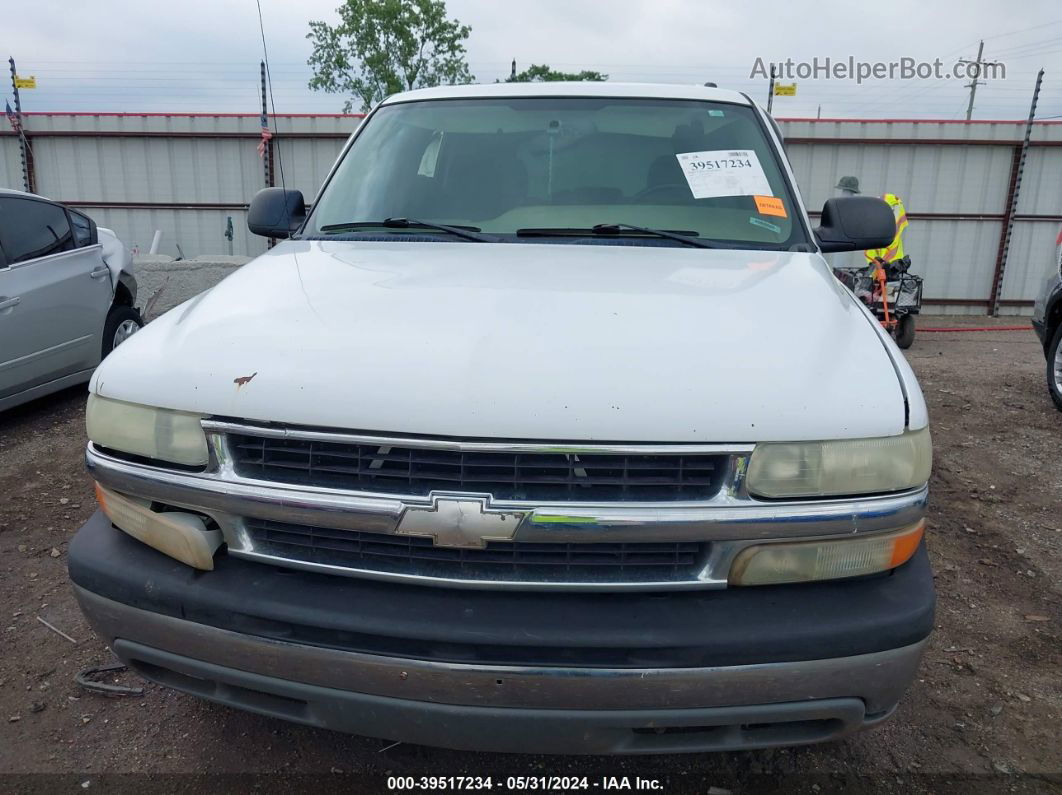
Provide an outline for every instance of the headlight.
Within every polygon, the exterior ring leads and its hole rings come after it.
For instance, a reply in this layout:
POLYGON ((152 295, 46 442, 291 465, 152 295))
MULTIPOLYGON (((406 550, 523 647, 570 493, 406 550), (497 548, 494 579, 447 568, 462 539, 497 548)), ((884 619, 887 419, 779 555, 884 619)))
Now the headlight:
POLYGON ((152 459, 189 466, 205 466, 208 461, 207 442, 200 423, 201 415, 157 408, 105 398, 90 393, 86 413, 87 436, 94 444, 117 451, 152 459))
POLYGON ((114 525, 131 536, 175 559, 200 570, 210 570, 214 568, 213 555, 223 542, 221 533, 216 526, 209 528, 201 515, 180 511, 154 512, 149 500, 126 496, 110 490, 96 483, 97 500, 103 512, 114 525))
POLYGON ((867 575, 892 569, 908 561, 916 551, 923 535, 924 520, 896 532, 818 541, 768 543, 745 548, 736 558, 730 570, 729 581, 730 585, 761 585, 815 581, 867 575))
POLYGON ((921 486, 928 481, 932 462, 931 440, 928 427, 896 436, 866 439, 838 440, 798 443, 774 443, 758 444, 752 454, 747 473, 747 488, 752 495, 770 498, 840 496, 902 491, 921 486))

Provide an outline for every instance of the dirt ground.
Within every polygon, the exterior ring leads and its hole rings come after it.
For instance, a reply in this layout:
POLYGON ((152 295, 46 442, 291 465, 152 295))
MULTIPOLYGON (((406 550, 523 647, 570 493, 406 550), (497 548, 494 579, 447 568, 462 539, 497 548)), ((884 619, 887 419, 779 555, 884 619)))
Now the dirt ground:
MULTIPOLYGON (((918 677, 893 719, 878 730, 817 747, 712 755, 620 758, 552 757, 458 753, 331 733, 244 713, 146 684, 143 697, 107 698, 82 691, 73 681, 78 670, 113 659, 80 615, 67 583, 65 556, 72 533, 95 510, 91 486, 82 466, 84 389, 73 389, 0 415, 0 790, 282 791, 299 788, 384 791, 387 775, 589 775, 592 789, 606 789, 604 776, 656 779, 667 792, 825 792, 830 791, 945 792, 1062 791, 1060 596, 1062 529, 1062 416, 1050 403, 1044 384, 1044 359, 1030 330, 920 334, 908 354, 929 403, 935 447, 928 540, 939 594, 936 631, 918 677), (47 628, 38 617, 70 636, 76 644, 47 628)), ((921 318, 921 325, 985 325, 985 319, 921 318)), ((128 673, 113 681, 139 685, 128 673)))

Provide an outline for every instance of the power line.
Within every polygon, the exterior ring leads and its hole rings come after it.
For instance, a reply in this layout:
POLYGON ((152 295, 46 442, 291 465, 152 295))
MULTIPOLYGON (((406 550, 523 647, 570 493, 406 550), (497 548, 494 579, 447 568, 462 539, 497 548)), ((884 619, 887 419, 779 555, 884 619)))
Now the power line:
POLYGON ((1045 23, 1032 26, 1018 30, 984 37, 984 39, 989 40, 1006 37, 1034 30, 1042 30, 1047 27, 1054 25, 1062 24, 1062 19, 1057 20, 1053 20, 1045 23))

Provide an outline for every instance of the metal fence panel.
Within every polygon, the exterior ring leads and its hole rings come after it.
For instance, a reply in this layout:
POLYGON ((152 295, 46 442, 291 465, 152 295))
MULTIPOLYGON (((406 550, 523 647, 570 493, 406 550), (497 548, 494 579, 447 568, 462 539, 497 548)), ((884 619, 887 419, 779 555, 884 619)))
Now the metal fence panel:
POLYGON ((42 137, 34 141, 38 192, 72 202, 173 203, 200 204, 245 203, 256 190, 264 186, 263 165, 256 154, 254 141, 229 139, 155 138, 88 138, 42 137))
POLYGON ((976 222, 956 220, 912 221, 909 233, 905 235, 905 251, 911 255, 912 271, 925 278, 924 298, 928 300, 945 298, 962 301, 986 299, 990 292, 1002 222, 976 222))
MULTIPOLYGON (((1027 158, 1017 210, 1018 215, 1037 214, 1062 215, 1062 151, 1057 147, 1032 147, 1028 150, 1027 158)), ((1055 224, 1056 235, 1060 224, 1055 224)))
POLYGON ((810 209, 819 210, 826 199, 838 195, 835 186, 841 176, 857 176, 862 192, 869 195, 881 195, 887 192, 899 195, 910 213, 1003 213, 1010 172, 1011 153, 1009 148, 997 146, 921 146, 867 145, 854 143, 805 143, 788 145, 788 152, 804 199, 810 209))
MULTIPOLYGON (((781 122, 791 160, 805 200, 813 213, 832 195, 839 176, 858 176, 864 193, 894 192, 903 198, 910 220, 904 247, 913 259, 915 271, 926 277, 925 297, 937 312, 982 313, 988 310, 998 265, 1013 169, 1025 122, 864 121, 854 120, 794 120, 781 122)), ((1062 123, 1038 122, 1033 129, 1001 295, 1003 313, 1026 313, 1042 284, 1042 272, 1055 258, 1055 239, 1062 222, 1062 123)))
MULTIPOLYGON (((936 145, 943 141, 960 143, 992 141, 1004 144, 1020 140, 1024 132, 1025 120, 999 121, 912 120, 826 119, 778 119, 784 135, 788 139, 814 138, 820 140, 850 139, 854 141, 887 140, 899 142, 915 141, 919 144, 936 145)), ((1033 142, 1062 141, 1062 124, 1038 122, 1035 126, 1032 138, 1033 142)))
POLYGON ((1021 300, 1040 293, 1049 274, 1056 272, 1058 267, 1056 239, 1059 233, 1059 225, 1052 223, 1025 221, 1016 221, 1013 229, 1009 262, 1005 275, 1001 294, 1002 300, 1021 300))
POLYGON ((312 202, 345 143, 344 139, 280 139, 274 148, 277 173, 275 177, 275 185, 281 185, 281 168, 287 187, 302 191, 308 202, 312 202))
POLYGON ((232 216, 234 239, 231 254, 256 257, 266 251, 266 239, 251 234, 246 228, 246 210, 221 210, 199 209, 189 210, 86 207, 84 211, 101 226, 115 230, 126 245, 143 253, 148 253, 155 230, 163 232, 159 253, 171 256, 189 258, 210 254, 229 254, 229 243, 224 237, 227 216, 232 216))
POLYGON ((23 189, 23 184, 21 167, 20 150, 17 139, 13 135, 0 138, 0 188, 23 189))

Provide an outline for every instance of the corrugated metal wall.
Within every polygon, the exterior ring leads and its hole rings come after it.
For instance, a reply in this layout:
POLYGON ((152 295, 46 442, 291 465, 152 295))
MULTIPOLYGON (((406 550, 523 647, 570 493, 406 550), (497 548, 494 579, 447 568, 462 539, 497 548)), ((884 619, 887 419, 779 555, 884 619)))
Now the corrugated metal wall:
MULTIPOLYGON (((1024 122, 989 122, 794 120, 780 122, 804 200, 811 211, 818 211, 826 199, 838 194, 834 187, 841 176, 857 176, 863 192, 876 196, 889 191, 902 197, 911 223, 905 237, 905 249, 914 263, 914 271, 926 277, 925 296, 931 310, 958 313, 984 313, 989 309, 1000 261, 1000 237, 1004 227, 1018 148, 1024 133, 1024 122)), ((1056 239, 1062 224, 1062 123, 1038 122, 1034 127, 1026 164, 1000 298, 1002 313, 1025 314, 1056 261, 1056 239)))
MULTIPOLYGON (((246 232, 246 203, 266 182, 266 165, 255 150, 260 136, 258 116, 230 114, 27 114, 24 122, 33 144, 37 192, 83 208, 102 225, 114 228, 128 244, 146 250, 156 229, 163 230, 162 253, 187 256, 229 252, 223 233, 229 216, 234 226, 233 254, 255 255, 264 251, 265 241, 246 232)), ((1024 122, 978 122, 827 120, 782 120, 781 125, 804 200, 814 214, 831 195, 840 176, 857 176, 865 194, 897 193, 904 199, 911 222, 904 242, 918 272, 926 277, 926 299, 942 311, 982 313, 989 308, 1000 261, 1000 240, 1024 122)), ((1035 124, 1000 298, 1005 312, 1025 313, 1055 260, 1055 240, 1062 225, 1062 122, 1035 124)), ((342 146, 359 121, 358 116, 277 116, 277 135, 272 144, 273 183, 299 188, 311 201, 342 146)), ((0 187, 23 187, 17 138, 9 130, 0 131, 0 187)))
MULTIPOLYGON (((256 149, 261 136, 257 115, 26 114, 25 126, 32 140, 37 192, 85 210, 101 225, 115 229, 127 244, 146 252, 156 229, 163 231, 161 253, 188 257, 229 252, 229 242, 223 237, 228 217, 232 217, 234 232, 232 253, 253 256, 265 251, 265 240, 249 233, 246 227, 246 204, 256 191, 266 186, 266 166, 256 149)), ((357 116, 277 116, 277 135, 270 149, 274 184, 296 188, 312 200, 344 143, 361 118, 357 116)), ((0 187, 23 188, 17 138, 9 134, 0 136, 0 187)))

